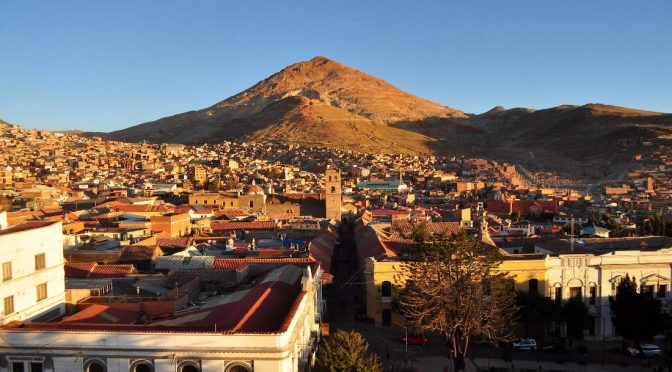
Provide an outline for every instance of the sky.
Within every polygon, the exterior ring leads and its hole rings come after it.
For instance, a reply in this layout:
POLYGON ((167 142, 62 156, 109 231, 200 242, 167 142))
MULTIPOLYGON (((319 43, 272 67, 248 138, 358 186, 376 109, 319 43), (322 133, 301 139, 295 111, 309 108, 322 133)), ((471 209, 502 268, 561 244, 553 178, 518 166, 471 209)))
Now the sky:
POLYGON ((26 127, 56 130, 112 131, 178 113, 207 107, 251 86, 288 65, 320 54, 378 77, 418 96, 471 113, 484 112, 495 106, 543 108, 566 104, 604 103, 672 113, 672 1, 569 0, 373 1, 175 1, 169 0, 61 1, 1 0, 0 5, 0 119, 26 127))

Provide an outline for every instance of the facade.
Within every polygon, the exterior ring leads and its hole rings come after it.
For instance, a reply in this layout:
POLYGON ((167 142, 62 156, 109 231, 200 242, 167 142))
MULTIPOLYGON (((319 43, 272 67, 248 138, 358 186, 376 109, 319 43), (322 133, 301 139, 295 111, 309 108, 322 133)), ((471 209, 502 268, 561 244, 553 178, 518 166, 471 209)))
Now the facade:
POLYGON ((150 217, 150 228, 153 233, 160 237, 181 237, 189 234, 191 230, 191 221, 189 213, 182 213, 180 214, 169 214, 161 216, 154 216, 150 217))
MULTIPOLYGON (((535 252, 526 254, 511 254, 501 250, 502 260, 498 270, 509 274, 514 281, 516 291, 535 292, 561 305, 573 298, 580 298, 593 317, 593 324, 584 331, 586 339, 593 340, 611 339, 617 337, 611 319, 609 297, 614 296, 617 285, 626 274, 635 279, 641 291, 648 293, 662 302, 664 310, 672 307, 671 285, 672 273, 672 237, 645 237, 643 238, 583 239, 573 246, 569 240, 558 240, 539 243, 534 248, 535 252)), ((362 227, 357 233, 357 243, 360 257, 363 261, 363 280, 366 284, 366 307, 367 317, 374 320, 376 326, 396 324, 404 325, 404 318, 393 311, 392 301, 397 291, 405 285, 405 278, 400 275, 401 265, 397 248, 404 243, 386 236, 384 223, 362 227)))
POLYGON ((326 170, 325 175, 325 188, 326 218, 340 220, 341 218, 342 194, 341 171, 333 165, 329 165, 326 170))
POLYGON ((39 318, 54 318, 63 314, 65 309, 64 300, 64 278, 61 222, 52 221, 31 221, 5 229, 0 231, 0 260, 2 264, 2 275, 0 285, 1 308, 0 317, 0 326, 13 321, 21 321, 39 318))

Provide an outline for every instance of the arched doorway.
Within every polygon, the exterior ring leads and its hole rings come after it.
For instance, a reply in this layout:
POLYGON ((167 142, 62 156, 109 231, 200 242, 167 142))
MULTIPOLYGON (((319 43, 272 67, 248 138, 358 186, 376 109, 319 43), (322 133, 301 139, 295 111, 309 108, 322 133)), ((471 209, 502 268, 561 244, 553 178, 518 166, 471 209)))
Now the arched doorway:
POLYGON ((382 312, 382 325, 385 326, 389 326, 391 325, 392 315, 391 310, 387 309, 384 309, 382 312))

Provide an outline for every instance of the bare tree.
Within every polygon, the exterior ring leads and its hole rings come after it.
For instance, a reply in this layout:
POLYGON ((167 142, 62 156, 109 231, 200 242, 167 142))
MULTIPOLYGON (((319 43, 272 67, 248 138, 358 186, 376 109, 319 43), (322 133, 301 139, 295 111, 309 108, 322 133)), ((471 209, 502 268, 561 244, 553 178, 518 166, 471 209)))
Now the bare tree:
POLYGON ((495 343, 512 340, 513 336, 514 315, 517 310, 512 280, 504 273, 497 271, 502 259, 497 248, 475 240, 463 234, 449 235, 433 235, 427 240, 417 242, 406 256, 396 282, 406 281, 406 285, 399 298, 399 307, 407 320, 407 325, 417 331, 435 331, 446 337, 449 348, 448 355, 453 360, 455 371, 463 371, 465 367, 465 359, 472 341, 495 343))

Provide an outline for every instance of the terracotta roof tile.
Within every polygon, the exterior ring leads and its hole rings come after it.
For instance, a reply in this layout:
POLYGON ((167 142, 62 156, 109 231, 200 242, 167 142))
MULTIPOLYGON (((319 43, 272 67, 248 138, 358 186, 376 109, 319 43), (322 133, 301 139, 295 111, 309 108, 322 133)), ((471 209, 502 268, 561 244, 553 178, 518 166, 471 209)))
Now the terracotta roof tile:
POLYGON ((211 229, 215 231, 223 231, 246 230, 274 230, 276 227, 276 223, 272 221, 263 221, 241 222, 219 221, 211 221, 211 229))
POLYGON ((128 275, 136 272, 134 266, 130 264, 105 264, 101 265, 96 265, 92 270, 88 278, 101 278, 120 277, 124 277, 128 275))
POLYGON ((67 262, 64 264, 65 274, 65 278, 88 278, 89 275, 92 269, 96 266, 96 262, 67 262))

